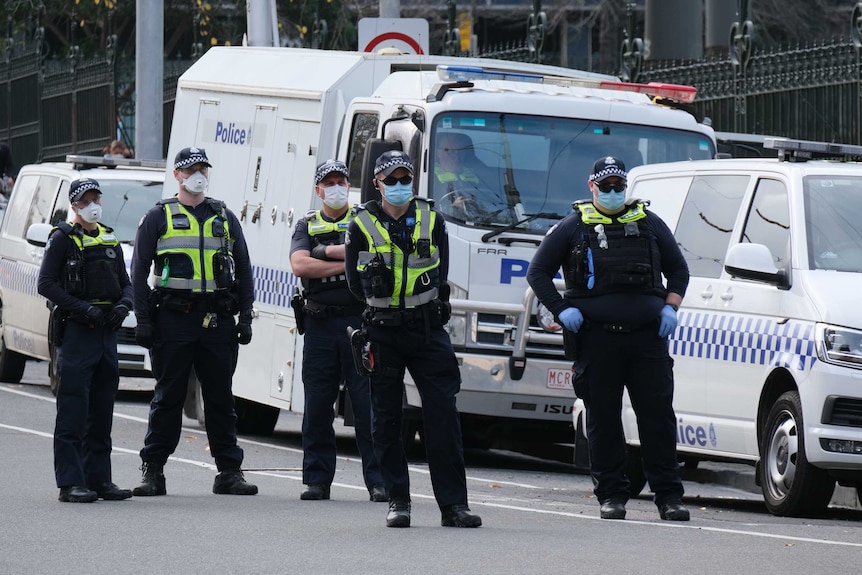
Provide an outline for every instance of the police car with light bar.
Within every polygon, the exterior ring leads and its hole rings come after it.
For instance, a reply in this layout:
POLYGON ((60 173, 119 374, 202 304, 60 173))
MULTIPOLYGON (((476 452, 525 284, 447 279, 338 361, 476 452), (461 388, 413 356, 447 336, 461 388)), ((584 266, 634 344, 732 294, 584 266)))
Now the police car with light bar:
MULTIPOLYGON (((49 313, 45 299, 36 292, 39 269, 49 232, 57 223, 72 218, 68 196, 70 182, 87 176, 98 181, 103 195, 103 224, 112 227, 122 246, 128 268, 138 222, 143 214, 161 198, 164 179, 164 161, 70 155, 66 161, 27 165, 20 169, 0 229, 0 332, 0 381, 14 383, 21 381, 27 359, 48 360, 51 389, 55 394, 58 381, 56 370, 56 350, 48 341, 49 313)), ((121 389, 153 389, 149 354, 134 342, 135 321, 134 314, 129 314, 118 332, 118 352, 121 375, 137 377, 121 381, 121 389)))

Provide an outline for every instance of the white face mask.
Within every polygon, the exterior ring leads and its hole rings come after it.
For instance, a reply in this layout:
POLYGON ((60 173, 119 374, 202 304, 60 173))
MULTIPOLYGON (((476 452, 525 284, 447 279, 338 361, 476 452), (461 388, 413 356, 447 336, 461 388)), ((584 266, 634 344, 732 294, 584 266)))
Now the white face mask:
POLYGON ((78 207, 77 212, 81 219, 88 223, 96 223, 101 219, 102 213, 102 206, 92 201, 91 203, 83 207, 78 207))
POLYGON ((208 186, 208 178, 198 171, 184 180, 183 179, 182 185, 187 191, 193 194, 200 194, 205 192, 208 186))
POLYGON ((347 204, 348 196, 348 186, 334 185, 324 188, 324 196, 323 203, 329 207, 337 210, 342 208, 347 204))

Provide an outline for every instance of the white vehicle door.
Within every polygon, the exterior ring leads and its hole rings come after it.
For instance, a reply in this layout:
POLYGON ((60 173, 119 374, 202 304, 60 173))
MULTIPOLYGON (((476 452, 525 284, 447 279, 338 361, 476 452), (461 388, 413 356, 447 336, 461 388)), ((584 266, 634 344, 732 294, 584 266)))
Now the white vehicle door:
POLYGON ((61 178, 51 175, 24 174, 20 177, 20 181, 9 204, 2 232, 2 260, 0 266, 2 271, 3 307, 3 325, 5 342, 7 347, 30 357, 48 359, 47 333, 49 313, 44 298, 37 293, 38 276, 45 248, 31 245, 25 239, 28 228, 35 223, 49 223, 61 178))
MULTIPOLYGON (((743 198, 747 191, 751 178, 745 175, 697 174, 690 178, 691 184, 682 202, 678 194, 673 200, 677 206, 673 213, 679 214, 674 233, 690 271, 690 281, 679 314, 680 324, 669 340, 670 352, 675 361, 674 372, 675 382, 674 403, 677 419, 677 442, 680 448, 694 451, 720 449, 715 439, 712 414, 714 408, 707 393, 708 373, 720 366, 723 333, 724 311, 720 306, 719 293, 724 260, 743 198)), ((672 186, 665 193, 674 192, 672 186)), ((659 201, 653 200, 658 209, 659 201)), ((638 196, 643 196, 638 188, 638 196)))
MULTIPOLYGON (((731 278, 725 270, 715 284, 716 307, 720 320, 712 335, 717 360, 710 363, 707 379, 707 401, 713 426, 717 450, 756 457, 758 453, 756 426, 756 418, 759 399, 766 375, 787 350, 795 346, 798 323, 780 315, 783 291, 773 285, 754 281, 731 278)), ((791 231, 787 183, 774 177, 756 179, 750 203, 746 204, 732 242, 765 244, 772 254, 776 267, 790 269, 791 231)))

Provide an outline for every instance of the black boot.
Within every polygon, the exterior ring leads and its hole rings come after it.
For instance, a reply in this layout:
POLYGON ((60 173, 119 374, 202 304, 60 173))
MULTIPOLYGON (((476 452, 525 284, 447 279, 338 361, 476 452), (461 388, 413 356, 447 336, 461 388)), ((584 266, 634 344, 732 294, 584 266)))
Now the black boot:
POLYGON ((213 494, 250 495, 254 495, 258 493, 258 486, 248 483, 244 478, 242 471, 238 469, 221 471, 214 480, 213 489, 213 494))
POLYGON ((160 464, 144 462, 141 467, 143 473, 141 485, 134 488, 133 493, 134 496, 159 496, 166 495, 166 483, 163 471, 164 465, 160 464))

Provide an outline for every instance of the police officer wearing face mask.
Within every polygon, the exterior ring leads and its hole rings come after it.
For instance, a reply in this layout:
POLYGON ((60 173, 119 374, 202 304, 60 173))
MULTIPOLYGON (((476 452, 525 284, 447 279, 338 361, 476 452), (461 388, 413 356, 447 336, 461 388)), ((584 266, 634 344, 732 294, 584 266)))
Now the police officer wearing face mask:
POLYGON ((333 405, 337 399, 340 383, 344 380, 352 405, 356 443, 362 460, 364 477, 371 501, 386 503, 388 499, 372 444, 370 395, 368 376, 356 373, 353 363, 346 327, 360 328, 364 303, 355 298, 348 288, 344 268, 344 238, 352 215, 348 205, 349 173, 347 166, 341 161, 328 160, 318 166, 315 173, 315 192, 323 204, 322 209, 310 211, 297 222, 292 238, 290 260, 293 273, 302 280, 304 302, 294 306, 304 329, 304 338, 302 372, 305 398, 302 430, 303 450, 303 482, 307 487, 301 494, 301 500, 322 500, 330 498, 330 487, 335 475, 336 455, 336 440, 333 427, 334 413, 333 405))
POLYGON ((371 347, 371 384, 374 446, 389 496, 388 527, 410 527, 411 507, 408 470, 401 434, 402 420, 403 376, 408 368, 421 396, 424 422, 424 439, 434 494, 441 512, 441 525, 458 527, 480 527, 482 519, 470 511, 468 504, 460 420, 455 404, 461 381, 456 357, 444 326, 449 319, 448 242, 444 220, 428 201, 413 195, 413 166, 408 156, 401 151, 388 151, 375 161, 375 183, 382 196, 381 201, 370 201, 360 208, 348 229, 346 256, 346 274, 351 291, 366 302, 365 327, 371 347))
POLYGON ((648 202, 625 198, 627 172, 621 159, 609 156, 596 161, 588 182, 594 200, 574 202, 574 212, 549 231, 529 266, 527 280, 538 298, 563 324, 567 355, 573 362, 575 392, 585 403, 592 474, 602 519, 624 519, 630 486, 626 476, 627 452, 620 414, 624 387, 628 391, 638 422, 644 471, 653 493, 662 520, 689 521, 689 510, 682 504, 683 489, 676 455, 675 418, 673 407, 673 361, 669 355, 667 338, 677 327, 677 311, 690 280, 687 264, 670 230, 660 218, 646 209, 648 202), (566 288, 564 298, 557 292, 552 280, 562 265, 566 288))
POLYGON ((111 433, 114 402, 118 387, 119 375, 116 333, 132 306, 132 288, 126 271, 122 249, 112 229, 99 223, 102 212, 100 187, 96 180, 85 178, 71 182, 69 197, 74 218, 69 223, 61 222, 51 233, 45 250, 38 281, 38 292, 53 304, 51 336, 58 349, 59 386, 57 392, 57 412, 54 439, 54 466, 57 485, 60 489, 59 500, 63 502, 92 502, 99 498, 106 500, 122 500, 132 496, 131 490, 118 488, 111 480, 111 433))
POLYGON ((143 477, 141 484, 133 490, 136 496, 166 495, 164 465, 178 445, 182 420, 182 409, 192 368, 200 382, 205 404, 207 437, 218 471, 212 490, 216 494, 255 495, 259 489, 246 481, 241 470, 244 452, 237 444, 235 407, 232 392, 232 376, 236 366, 239 344, 248 344, 252 337, 253 284, 250 260, 239 220, 222 202, 205 196, 211 165, 203 149, 193 147, 180 150, 175 158, 173 175, 180 187, 176 197, 160 201, 139 223, 131 269, 137 321, 136 342, 150 350, 154 375, 157 381, 150 409, 148 429, 141 452, 143 477), (153 291, 149 286, 151 266, 155 275, 153 291))

